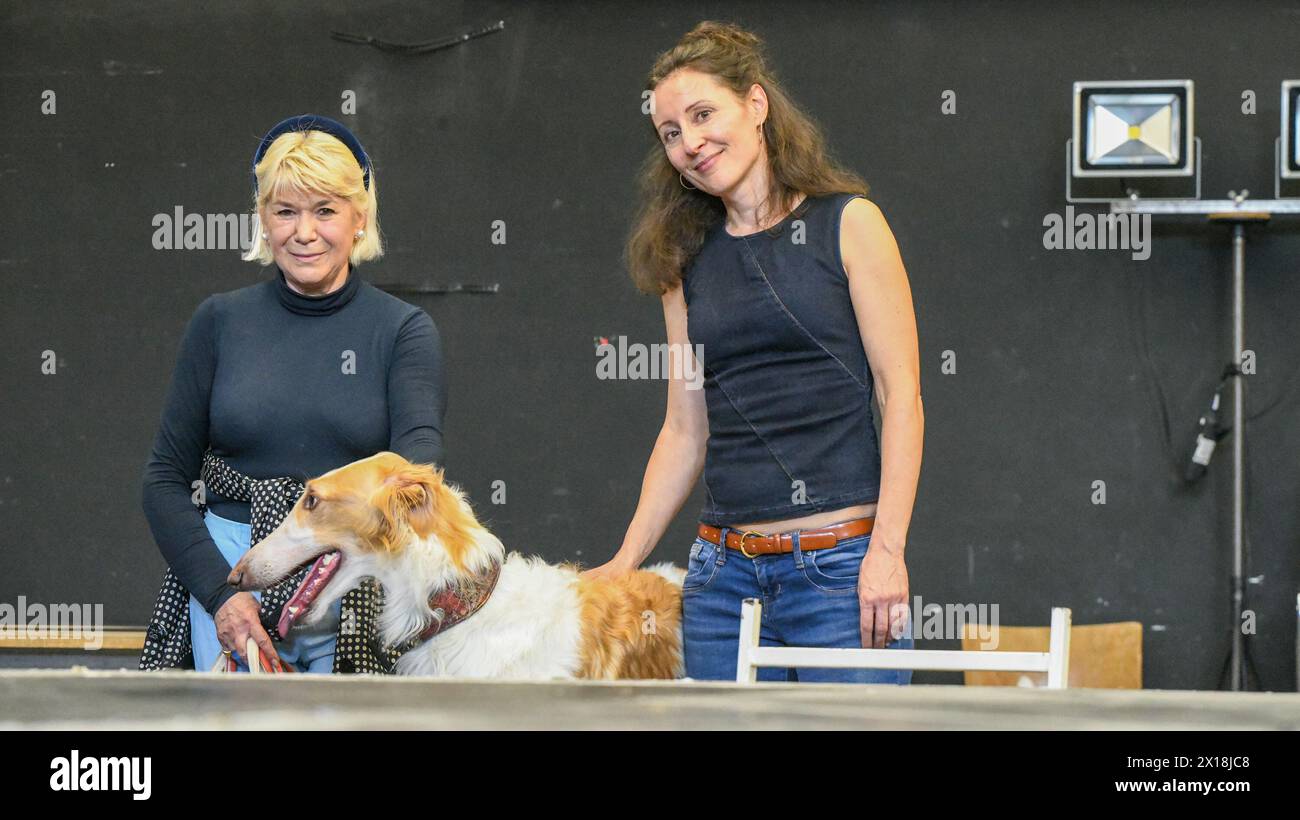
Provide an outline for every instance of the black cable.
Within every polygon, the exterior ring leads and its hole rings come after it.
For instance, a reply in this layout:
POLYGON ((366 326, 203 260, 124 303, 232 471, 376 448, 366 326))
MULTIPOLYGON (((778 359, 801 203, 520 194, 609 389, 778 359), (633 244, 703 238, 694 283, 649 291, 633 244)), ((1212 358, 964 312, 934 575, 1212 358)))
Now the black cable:
MULTIPOLYGON (((1249 601, 1251 594, 1250 583, 1253 547, 1250 536, 1250 513, 1253 494, 1251 487, 1252 468, 1249 450, 1251 437, 1245 437, 1243 441, 1243 491, 1244 495, 1243 522, 1243 610, 1249 609, 1249 601)), ((1258 633, 1258 614, 1255 619, 1256 632, 1243 636, 1243 655, 1247 676, 1246 688, 1249 692, 1252 673, 1255 681, 1255 691, 1261 691, 1265 689, 1255 664, 1251 650, 1254 638, 1258 633)), ((1246 423, 1252 420, 1247 416, 1246 423)))
POLYGON ((427 285, 400 283, 375 284, 375 287, 391 294, 405 293, 424 294, 439 294, 462 293, 494 294, 500 292, 500 283, 480 284, 468 284, 456 283, 445 285, 427 285))
MULTIPOLYGON (((1157 371, 1152 361, 1146 341, 1147 337, 1145 311, 1146 297, 1145 278, 1134 274, 1138 282, 1136 297, 1130 300, 1136 306, 1137 322, 1137 348, 1139 356, 1147 370, 1149 379, 1156 389, 1165 453, 1171 475, 1177 483, 1180 479, 1182 468, 1182 460, 1175 450, 1173 445, 1167 398, 1157 371)), ((1130 283, 1130 291, 1134 290, 1130 283)))
MULTIPOLYGON (((1244 497, 1242 527, 1243 540, 1242 547, 1242 612, 1250 610, 1249 600, 1251 596, 1250 586, 1252 555, 1253 549, 1250 535, 1251 501, 1253 497, 1252 482, 1252 467, 1250 455, 1250 436, 1243 438, 1243 493, 1244 497)), ((1243 634, 1243 667, 1245 674, 1245 691, 1252 691, 1252 679, 1256 691, 1263 691, 1264 687, 1252 654, 1253 639, 1257 634, 1257 630, 1251 634, 1243 634)), ((1231 648, 1225 658, 1225 666, 1220 678, 1220 689, 1230 676, 1231 648)), ((1230 362, 1226 367, 1220 386, 1240 370, 1230 362)), ((1234 585, 1229 588, 1229 603, 1232 607, 1231 595, 1236 590, 1234 585)), ((1232 628, 1239 631, 1242 627, 1242 623, 1236 622, 1232 628)), ((1247 416, 1244 421, 1248 425, 1255 417, 1247 416)), ((1237 621, 1237 614, 1234 606, 1232 614, 1233 620, 1237 621)), ((1229 434, 1237 433, 1234 428, 1226 428, 1229 434)), ((1235 639, 1235 634, 1229 634, 1230 640, 1235 639)), ((1258 627, 1258 614, 1254 623, 1258 627)), ((1246 378, 1243 373, 1239 378, 1246 378)))
POLYGON ((1288 379, 1284 380, 1283 387, 1279 392, 1278 396, 1272 402, 1254 414, 1246 416, 1246 422, 1254 421, 1266 415, 1282 405, 1283 401, 1288 398, 1293 391, 1297 382, 1300 381, 1300 366, 1297 366, 1288 379))
MULTIPOLYGON (((1157 394, 1166 457, 1175 480, 1181 481, 1181 457, 1173 448, 1171 426, 1169 420, 1168 401, 1157 371, 1151 359, 1147 342, 1145 307, 1146 301, 1145 278, 1139 280, 1137 296, 1134 300, 1138 321, 1136 346, 1157 394)), ((1244 585, 1243 609, 1248 609, 1251 547, 1250 534, 1251 468, 1247 444, 1243 444, 1243 491, 1245 495, 1245 507, 1243 511, 1243 577, 1248 582, 1244 585)), ((1243 662, 1246 674, 1246 687, 1248 691, 1253 676, 1256 687, 1262 690, 1262 681, 1255 665, 1251 649, 1253 635, 1245 635, 1243 639, 1243 662)), ((1223 688, 1229 676, 1232 650, 1229 649, 1219 681, 1219 689, 1223 688)), ((1287 393, 1283 390, 1283 396, 1255 415, 1245 417, 1248 424, 1279 405, 1287 393)), ((1219 387, 1238 370, 1235 364, 1229 363, 1220 379, 1219 387)), ((1234 623, 1231 628, 1239 630, 1242 624, 1234 623)), ((1228 605, 1232 607, 1231 588, 1228 605)), ((1235 608, 1231 615, 1236 621, 1235 608)))
POLYGON ((400 44, 380 39, 371 35, 361 35, 335 31, 331 31, 331 37, 339 41, 357 44, 371 45, 383 51, 408 54, 427 53, 448 48, 504 29, 504 19, 461 34, 447 36, 420 43, 400 44))

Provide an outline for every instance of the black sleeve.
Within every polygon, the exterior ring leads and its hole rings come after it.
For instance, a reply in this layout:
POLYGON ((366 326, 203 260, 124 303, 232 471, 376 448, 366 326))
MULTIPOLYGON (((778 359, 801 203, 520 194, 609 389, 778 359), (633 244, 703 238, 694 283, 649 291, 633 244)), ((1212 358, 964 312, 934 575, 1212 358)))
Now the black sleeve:
POLYGON ((237 591, 226 583, 230 568, 208 531, 198 507, 192 502, 192 483, 200 478, 203 455, 209 444, 209 407, 216 362, 214 302, 211 296, 199 306, 186 329, 154 445, 143 475, 142 506, 158 548, 179 580, 211 615, 237 591))
POLYGON ((442 464, 444 454, 442 432, 446 401, 446 390, 440 336, 432 320, 424 310, 418 310, 409 315, 399 329, 388 374, 387 384, 390 421, 390 450, 415 463, 442 464))

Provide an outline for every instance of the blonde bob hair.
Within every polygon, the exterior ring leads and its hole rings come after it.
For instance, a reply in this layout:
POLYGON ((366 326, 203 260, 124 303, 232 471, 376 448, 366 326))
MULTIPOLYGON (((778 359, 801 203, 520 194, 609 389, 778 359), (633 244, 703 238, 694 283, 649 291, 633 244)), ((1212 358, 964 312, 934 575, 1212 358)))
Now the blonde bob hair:
POLYGON ((274 262, 271 245, 262 238, 261 216, 270 202, 284 192, 318 193, 346 200, 365 216, 364 237, 354 243, 349 256, 349 264, 354 267, 383 255, 383 250, 377 214, 377 187, 375 170, 371 167, 369 189, 365 188, 363 171, 353 154, 340 140, 322 131, 309 130, 284 133, 273 141, 256 167, 257 188, 253 200, 258 226, 254 233, 252 246, 242 259, 266 266, 274 262))

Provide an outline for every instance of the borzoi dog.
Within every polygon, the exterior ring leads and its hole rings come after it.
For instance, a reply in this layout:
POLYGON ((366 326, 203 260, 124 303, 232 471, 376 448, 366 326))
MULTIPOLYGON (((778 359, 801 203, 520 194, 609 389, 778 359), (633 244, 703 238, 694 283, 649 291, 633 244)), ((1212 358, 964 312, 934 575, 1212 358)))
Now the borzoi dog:
POLYGON ((682 570, 667 563, 612 579, 581 579, 574 564, 552 565, 505 550, 501 541, 479 523, 460 489, 443 482, 443 472, 387 451, 336 469, 307 483, 304 493, 278 528, 248 551, 234 567, 227 581, 240 590, 266 589, 313 560, 309 574, 283 611, 278 631, 286 635, 294 623, 315 624, 333 603, 369 575, 384 585, 385 605, 379 620, 380 641, 403 652, 394 671, 404 675, 533 679, 566 678, 610 679, 682 677, 681 602, 682 570))

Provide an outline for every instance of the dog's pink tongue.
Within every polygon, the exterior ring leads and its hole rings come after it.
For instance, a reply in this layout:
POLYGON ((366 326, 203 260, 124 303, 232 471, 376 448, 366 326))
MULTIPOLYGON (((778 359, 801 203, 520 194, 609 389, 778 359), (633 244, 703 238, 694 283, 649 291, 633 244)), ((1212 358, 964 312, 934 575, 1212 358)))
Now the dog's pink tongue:
POLYGON ((282 637, 286 636, 293 625, 307 610, 323 588, 337 571, 342 561, 341 555, 336 551, 331 551, 320 556, 313 564, 303 582, 283 608, 277 627, 278 631, 282 637))

